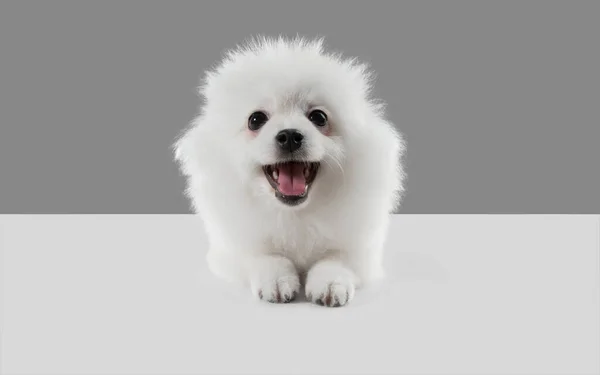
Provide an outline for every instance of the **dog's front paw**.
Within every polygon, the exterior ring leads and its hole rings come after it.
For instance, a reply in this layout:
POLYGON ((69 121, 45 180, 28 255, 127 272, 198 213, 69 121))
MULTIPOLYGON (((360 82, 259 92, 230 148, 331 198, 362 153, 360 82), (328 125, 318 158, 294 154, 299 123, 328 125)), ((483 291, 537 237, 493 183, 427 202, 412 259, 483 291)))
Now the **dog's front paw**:
POLYGON ((266 256, 254 259, 251 268, 251 287, 254 294, 262 300, 274 303, 287 303, 293 301, 296 297, 300 289, 300 282, 298 274, 293 264, 289 259, 279 256, 266 256))
POLYGON ((355 290, 355 277, 353 273, 342 265, 334 262, 323 262, 315 265, 309 272, 307 276, 306 288, 306 298, 313 303, 320 305, 331 307, 339 307, 348 304, 354 296, 355 290))
POLYGON ((339 307, 348 304, 353 297, 355 289, 353 284, 348 282, 331 281, 324 283, 312 285, 311 287, 307 287, 307 299, 313 303, 324 306, 333 307, 339 307))
POLYGON ((286 276, 283 276, 270 280, 262 282, 256 289, 257 296, 262 300, 274 303, 287 303, 293 301, 296 297, 300 288, 300 282, 297 275, 290 275, 286 276))

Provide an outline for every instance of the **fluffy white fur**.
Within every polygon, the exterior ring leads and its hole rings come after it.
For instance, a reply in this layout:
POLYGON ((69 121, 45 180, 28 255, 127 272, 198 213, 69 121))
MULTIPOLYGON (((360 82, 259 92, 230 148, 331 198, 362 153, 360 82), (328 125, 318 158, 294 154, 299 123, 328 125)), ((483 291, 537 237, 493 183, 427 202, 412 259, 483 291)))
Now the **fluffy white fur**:
POLYGON ((287 302, 293 299, 304 284, 306 297, 312 302, 329 306, 345 305, 352 299, 356 288, 383 277, 382 254, 390 213, 398 206, 402 193, 403 170, 401 161, 405 146, 401 135, 384 116, 384 105, 370 96, 373 76, 364 64, 324 51, 323 40, 280 39, 256 38, 227 53, 223 61, 205 76, 199 92, 204 100, 198 116, 175 144, 175 157, 187 179, 187 193, 195 210, 203 219, 210 243, 207 259, 212 272, 227 280, 246 283, 256 297, 273 302, 287 302), (297 128, 304 134, 308 159, 320 162, 320 168, 305 203, 294 207, 286 206, 277 199, 262 170, 262 166, 278 162, 274 138, 277 132, 286 128, 297 128), (326 135, 307 119, 306 112, 312 108, 320 108, 328 114, 331 129, 326 135), (248 116, 259 108, 269 114, 269 121, 255 134, 248 130, 248 116))

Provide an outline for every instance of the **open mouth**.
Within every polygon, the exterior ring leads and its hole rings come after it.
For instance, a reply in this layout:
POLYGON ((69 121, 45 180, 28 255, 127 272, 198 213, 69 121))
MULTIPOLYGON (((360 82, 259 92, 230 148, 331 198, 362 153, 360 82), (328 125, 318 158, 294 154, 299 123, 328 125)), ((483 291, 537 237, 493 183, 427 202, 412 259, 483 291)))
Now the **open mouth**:
POLYGON ((292 206, 300 204, 306 200, 310 187, 316 176, 319 166, 319 162, 310 162, 292 161, 263 166, 263 170, 268 181, 275 190, 275 195, 282 203, 292 206))

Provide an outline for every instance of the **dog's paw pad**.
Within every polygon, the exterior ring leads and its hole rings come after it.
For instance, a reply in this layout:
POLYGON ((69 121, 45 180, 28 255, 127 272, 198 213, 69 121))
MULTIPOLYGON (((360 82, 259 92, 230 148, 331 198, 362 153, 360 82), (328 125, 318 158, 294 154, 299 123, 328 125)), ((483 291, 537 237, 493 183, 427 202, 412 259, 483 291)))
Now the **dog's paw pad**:
POLYGON ((275 280, 265 283, 258 289, 257 294, 260 299, 273 303, 287 303, 292 302, 296 298, 300 288, 300 283, 297 276, 288 276, 284 277, 281 277, 275 280))

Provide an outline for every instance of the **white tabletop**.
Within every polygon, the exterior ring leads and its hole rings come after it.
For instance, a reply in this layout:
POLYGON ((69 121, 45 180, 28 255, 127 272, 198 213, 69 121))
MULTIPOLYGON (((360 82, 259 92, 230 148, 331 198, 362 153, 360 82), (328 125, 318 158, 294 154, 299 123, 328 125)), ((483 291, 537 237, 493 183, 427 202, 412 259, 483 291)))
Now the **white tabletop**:
POLYGON ((332 309, 301 302, 279 306, 254 300, 249 291, 222 282, 207 271, 205 261, 206 239, 198 218, 191 216, 43 215, 37 216, 0 216, 0 242, 3 254, 2 374, 76 374, 307 373, 414 374, 572 374, 600 372, 599 218, 595 216, 527 215, 399 215, 393 217, 386 258, 387 280, 379 287, 359 291, 348 307, 332 309))

